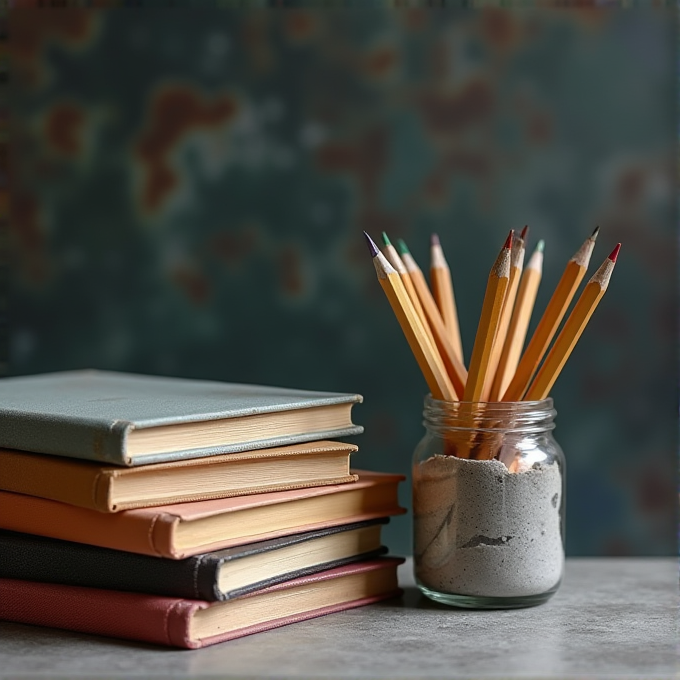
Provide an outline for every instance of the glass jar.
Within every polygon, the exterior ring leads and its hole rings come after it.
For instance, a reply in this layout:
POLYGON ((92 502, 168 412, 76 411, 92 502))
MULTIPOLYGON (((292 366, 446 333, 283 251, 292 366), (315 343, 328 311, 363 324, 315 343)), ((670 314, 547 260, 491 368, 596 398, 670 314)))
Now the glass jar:
POLYGON ((412 472, 414 531, 414 572, 419 589, 430 599, 453 606, 472 608, 510 608, 530 606, 546 602, 559 588, 564 568, 564 454, 552 435, 555 413, 552 398, 533 402, 503 402, 483 403, 438 401, 429 396, 424 401, 424 425, 427 431, 414 453, 412 472))

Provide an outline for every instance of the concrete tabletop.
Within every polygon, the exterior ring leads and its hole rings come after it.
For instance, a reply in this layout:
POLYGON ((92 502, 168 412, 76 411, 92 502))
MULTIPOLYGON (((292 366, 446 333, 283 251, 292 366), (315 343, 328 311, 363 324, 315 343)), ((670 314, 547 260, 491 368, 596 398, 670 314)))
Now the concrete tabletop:
POLYGON ((289 626, 195 651, 182 651, 38 627, 0 623, 0 678, 169 678, 386 678, 538 678, 583 679, 618 678, 658 679, 680 678, 678 607, 678 562, 671 558, 612 558, 608 559, 569 559, 562 587, 549 603, 529 609, 498 611, 455 610, 429 601, 414 588, 410 564, 402 566, 399 579, 406 592, 402 598, 289 626))

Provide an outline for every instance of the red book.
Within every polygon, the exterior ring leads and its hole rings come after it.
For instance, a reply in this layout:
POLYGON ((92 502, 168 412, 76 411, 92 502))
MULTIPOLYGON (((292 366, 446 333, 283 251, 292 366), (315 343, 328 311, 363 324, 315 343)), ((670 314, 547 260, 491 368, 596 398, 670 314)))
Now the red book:
POLYGON ((236 599, 224 602, 210 602, 11 579, 0 579, 0 620, 46 626, 183 648, 198 648, 327 614, 368 604, 400 594, 397 579, 397 566, 404 560, 396 558, 382 558, 361 563, 356 563, 282 583, 236 599))

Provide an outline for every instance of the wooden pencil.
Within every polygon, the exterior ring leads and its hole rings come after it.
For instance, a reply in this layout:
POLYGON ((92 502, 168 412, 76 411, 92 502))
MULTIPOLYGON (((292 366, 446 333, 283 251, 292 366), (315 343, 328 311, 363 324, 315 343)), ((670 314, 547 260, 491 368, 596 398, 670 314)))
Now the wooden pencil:
POLYGON ((525 252, 525 239, 529 226, 525 226, 520 235, 513 235, 510 264, 510 276, 496 336, 493 343, 488 370, 482 390, 481 401, 499 401, 499 395, 492 392, 492 388, 509 328, 511 317, 514 307, 522 271, 525 252))
POLYGON ((427 285, 424 275, 412 256, 403 240, 397 241, 401 258, 407 270, 426 315, 439 352, 457 394, 463 394, 467 377, 467 371, 462 363, 458 358, 451 342, 439 311, 427 285))
POLYGON ((544 241, 540 240, 523 272, 520 283, 506 339, 503 348, 489 398, 493 401, 499 400, 506 390, 516 369, 526 337, 542 274, 544 241))
POLYGON ((511 231, 489 274, 485 295, 470 362, 468 377, 463 394, 463 400, 467 402, 478 402, 481 398, 495 336, 497 332, 506 292, 509 283, 511 251, 513 231, 511 231))
POLYGON ((430 253, 431 258, 430 273, 430 280, 433 297, 439 310, 457 356, 461 363, 464 364, 464 358, 454 291, 449 267, 447 262, 437 234, 432 234, 430 253))
POLYGON ((414 308, 420 319, 424 329, 431 343, 438 355, 439 353, 428 321, 417 294, 410 276, 396 249, 391 243, 386 233, 382 231, 382 236, 384 244, 382 251, 385 256, 398 273, 414 308))
POLYGON ((372 257, 378 279, 387 297, 434 398, 441 400, 454 401, 458 399, 455 389, 449 377, 437 357, 432 354, 430 343, 398 274, 367 233, 363 232, 372 257))
POLYGON ((546 398, 584 330, 589 320, 607 289, 621 245, 620 242, 591 278, 579 298, 536 376, 526 393, 524 400, 529 401, 538 401, 546 398))
POLYGON ((577 289, 585 275, 599 230, 598 226, 592 234, 569 261, 541 319, 524 353, 521 358, 516 371, 507 389, 503 395, 502 401, 518 401, 522 399, 534 375, 572 300, 577 289))

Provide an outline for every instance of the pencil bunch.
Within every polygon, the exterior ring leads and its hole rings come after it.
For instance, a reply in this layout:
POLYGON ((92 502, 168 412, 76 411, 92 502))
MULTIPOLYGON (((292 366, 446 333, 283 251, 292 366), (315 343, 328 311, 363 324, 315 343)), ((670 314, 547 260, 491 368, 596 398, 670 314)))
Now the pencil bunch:
POLYGON ((548 397, 553 386, 607 288, 622 244, 617 245, 589 280, 560 330, 560 326, 586 273, 599 231, 598 226, 569 261, 525 349, 525 342, 542 276, 544 241, 539 240, 525 268, 524 257, 528 226, 519 234, 509 233, 490 271, 469 364, 466 369, 451 271, 438 236, 433 234, 431 240, 430 286, 404 241, 398 240, 396 249, 384 232, 382 252, 368 234, 364 233, 379 281, 389 301, 434 398, 447 401, 479 402, 538 401, 548 397))

